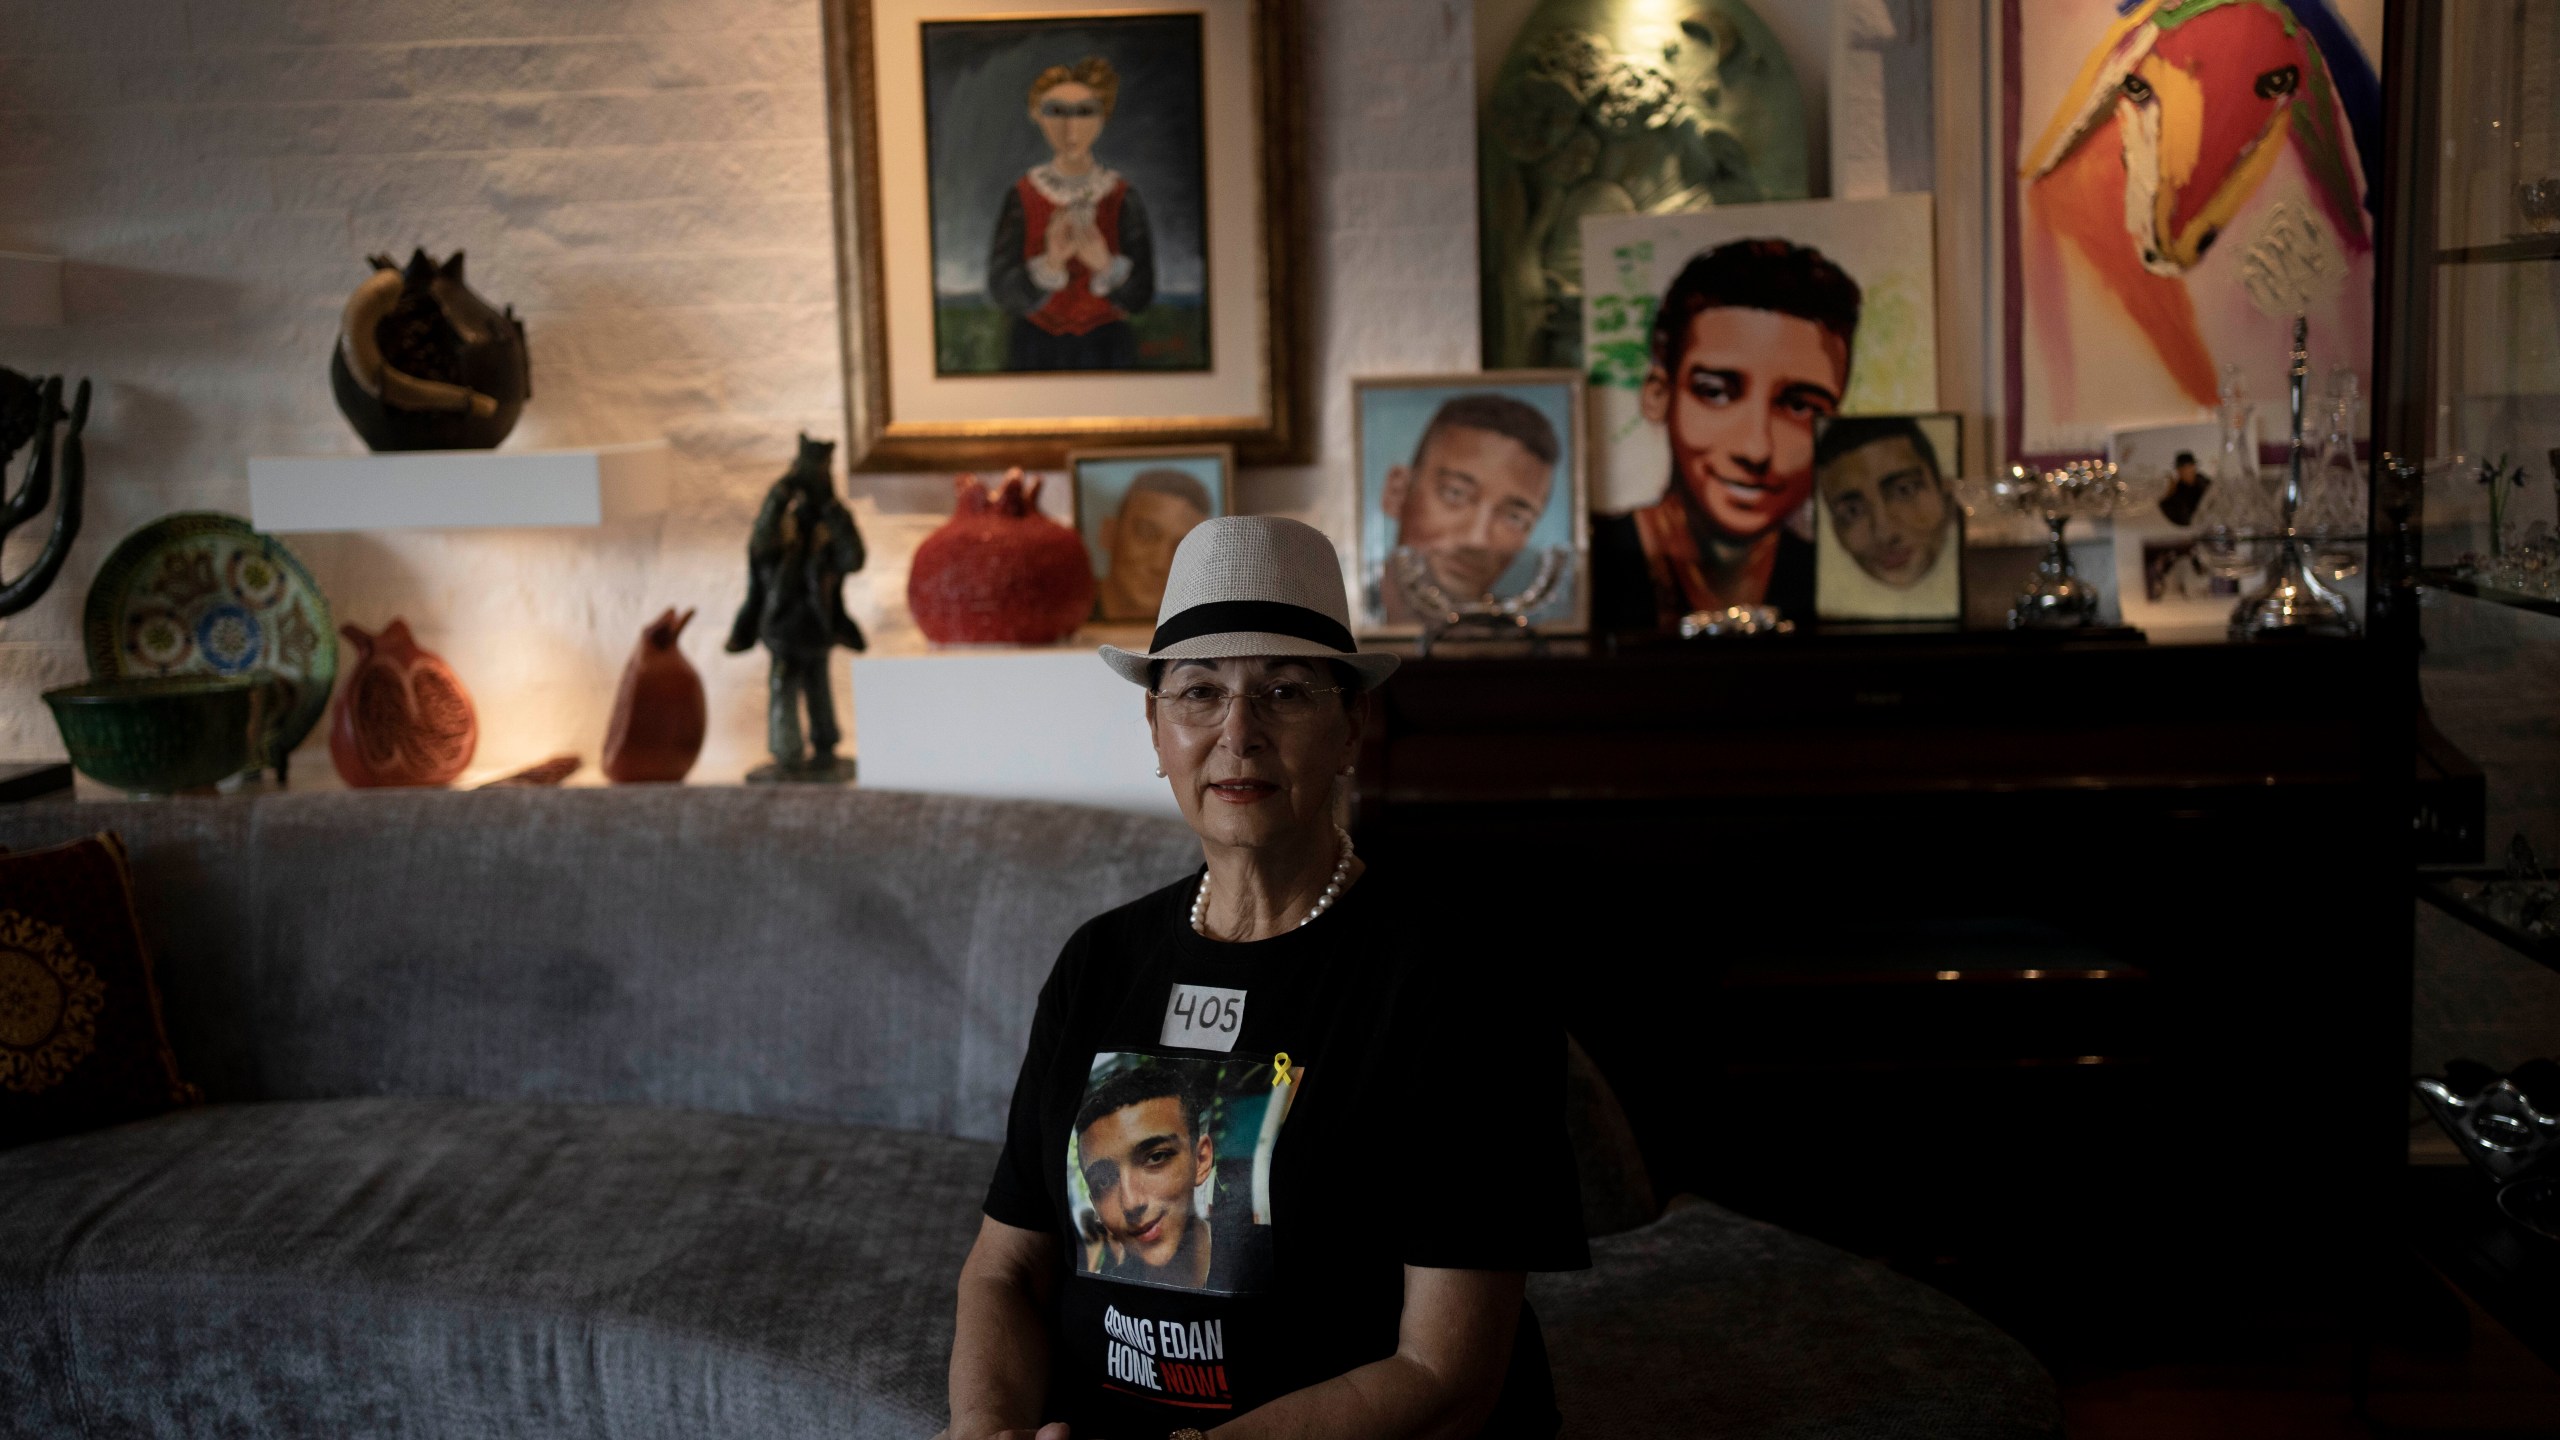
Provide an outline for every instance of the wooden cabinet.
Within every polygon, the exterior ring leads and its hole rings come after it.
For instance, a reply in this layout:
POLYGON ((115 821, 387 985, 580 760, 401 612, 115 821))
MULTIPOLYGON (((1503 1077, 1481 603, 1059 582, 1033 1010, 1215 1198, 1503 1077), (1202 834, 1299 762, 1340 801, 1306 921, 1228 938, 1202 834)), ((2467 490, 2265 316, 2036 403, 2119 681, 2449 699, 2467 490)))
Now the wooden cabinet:
POLYGON ((1518 945, 1485 961, 1489 981, 1542 987, 1622 1094, 1663 1194, 1685 1189, 1852 1247, 2091 1309, 2119 1293, 2129 1316, 2198 1265, 2333 1273, 2360 1211, 2370 1237, 2404 1151, 2410 948, 2409 655, 2390 641, 2189 647, 1996 635, 1765 637, 1540 657, 1416 660, 1383 689, 1357 782, 1362 853, 1418 877, 1454 909, 1500 911, 1518 945))

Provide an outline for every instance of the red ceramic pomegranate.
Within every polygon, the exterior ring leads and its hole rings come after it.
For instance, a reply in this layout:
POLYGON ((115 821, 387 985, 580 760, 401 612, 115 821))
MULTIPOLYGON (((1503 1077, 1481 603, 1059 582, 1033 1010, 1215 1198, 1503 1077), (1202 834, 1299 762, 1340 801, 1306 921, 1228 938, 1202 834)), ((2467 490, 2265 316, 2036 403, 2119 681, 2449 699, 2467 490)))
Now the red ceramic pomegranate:
POLYGON ((934 643, 1048 645, 1066 638, 1090 615, 1095 588, 1085 547, 1072 530, 1037 511, 1041 480, 1025 482, 1022 470, 1014 468, 993 497, 976 475, 962 475, 956 482, 958 501, 953 517, 919 545, 910 569, 907 598, 920 630, 934 643))
POLYGON ((404 620, 396 618, 376 636, 350 623, 339 631, 356 649, 359 660, 340 685, 330 736, 331 758, 340 776, 352 787, 429 786, 448 784, 462 773, 476 749, 477 720, 469 695, 444 660, 418 646, 404 620))
POLYGON ((694 765, 705 739, 707 716, 704 683, 678 647, 678 638, 696 611, 669 609, 645 627, 622 675, 603 750, 603 771, 614 783, 680 782, 694 765))

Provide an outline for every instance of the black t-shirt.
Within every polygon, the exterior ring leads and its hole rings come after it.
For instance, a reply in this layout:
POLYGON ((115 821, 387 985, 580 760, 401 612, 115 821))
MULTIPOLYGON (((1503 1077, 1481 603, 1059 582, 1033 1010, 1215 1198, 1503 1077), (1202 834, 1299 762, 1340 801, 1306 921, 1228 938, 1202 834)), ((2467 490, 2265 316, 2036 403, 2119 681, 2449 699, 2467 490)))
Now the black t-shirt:
MULTIPOLYGON (((1572 1157, 1563 1124, 1562 1031, 1512 970, 1506 947, 1369 874, 1310 926, 1249 945, 1208 942, 1188 925, 1198 873, 1086 924, 1069 941, 1042 992, 985 1213, 999 1222, 1059 1237, 1048 1420, 1068 1420, 1079 1440, 1154 1440, 1183 1425, 1210 1428, 1273 1399, 1391 1355, 1397 1346, 1404 1266, 1498 1270, 1576 1269, 1588 1264, 1572 1157)), ((1557 1422, 1543 1346, 1525 1305, 1509 1377, 1487 1436, 1550 1436, 1557 1422)))

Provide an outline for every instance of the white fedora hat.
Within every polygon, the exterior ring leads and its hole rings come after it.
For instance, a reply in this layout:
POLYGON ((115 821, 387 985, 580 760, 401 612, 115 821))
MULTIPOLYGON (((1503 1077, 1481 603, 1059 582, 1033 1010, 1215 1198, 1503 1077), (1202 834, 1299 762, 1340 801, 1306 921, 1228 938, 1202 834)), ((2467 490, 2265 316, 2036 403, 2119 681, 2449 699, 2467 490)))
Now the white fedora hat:
POLYGON ((1127 681, 1147 686, 1153 665, 1164 660, 1282 656, 1320 659, 1345 665, 1357 673, 1361 690, 1376 688, 1400 663, 1395 655, 1359 651, 1349 624, 1347 599, 1334 546, 1321 532, 1301 522, 1274 516, 1236 516, 1208 520, 1193 528, 1176 549, 1150 647, 1144 653, 1104 644, 1101 659, 1127 681))

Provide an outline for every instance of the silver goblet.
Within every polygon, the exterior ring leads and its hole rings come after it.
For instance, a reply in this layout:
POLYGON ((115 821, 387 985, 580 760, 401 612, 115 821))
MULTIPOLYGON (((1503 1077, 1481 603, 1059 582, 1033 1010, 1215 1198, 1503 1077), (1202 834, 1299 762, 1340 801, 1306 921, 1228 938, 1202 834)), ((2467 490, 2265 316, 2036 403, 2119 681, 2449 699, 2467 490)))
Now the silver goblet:
POLYGON ((2064 536, 2072 517, 2107 518, 2123 506, 2130 490, 2111 461, 2083 460, 2040 471, 2013 464, 2006 479, 1993 481, 1975 507, 2008 510, 2042 519, 2048 528, 2047 551, 2009 610, 2008 622, 2011 629, 2061 629, 2099 624, 2103 596, 2097 587, 2075 570, 2064 536))

